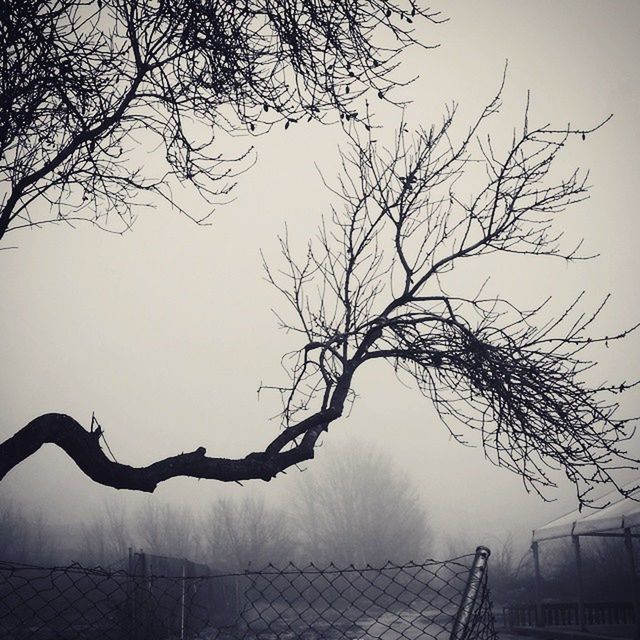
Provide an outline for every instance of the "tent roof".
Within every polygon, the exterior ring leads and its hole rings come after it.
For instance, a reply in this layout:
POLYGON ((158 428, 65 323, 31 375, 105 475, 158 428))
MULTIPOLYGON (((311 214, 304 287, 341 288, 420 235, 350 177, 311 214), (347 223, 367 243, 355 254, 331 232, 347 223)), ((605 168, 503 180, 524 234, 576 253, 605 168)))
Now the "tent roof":
POLYGON ((533 531, 533 542, 553 539, 576 535, 595 535, 609 533, 623 533, 624 529, 640 526, 640 487, 637 479, 621 488, 631 490, 630 497, 624 497, 616 490, 606 495, 599 501, 604 507, 598 509, 586 508, 582 512, 578 509, 556 519, 533 531))

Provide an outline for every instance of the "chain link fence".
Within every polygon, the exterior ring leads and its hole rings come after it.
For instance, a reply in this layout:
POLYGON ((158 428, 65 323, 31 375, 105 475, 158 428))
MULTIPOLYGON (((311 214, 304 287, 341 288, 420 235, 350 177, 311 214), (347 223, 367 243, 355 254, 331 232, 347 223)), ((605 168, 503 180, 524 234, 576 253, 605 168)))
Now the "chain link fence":
POLYGON ((416 640, 420 638, 443 640, 495 640, 496 635, 487 585, 486 559, 489 551, 479 548, 477 554, 448 560, 396 565, 389 563, 379 568, 288 566, 234 574, 213 574, 203 565, 133 553, 127 571, 73 566, 48 568, 0 562, 0 639, 15 640, 236 640, 243 638, 259 640, 416 640), (159 571, 174 566, 171 574, 159 571))

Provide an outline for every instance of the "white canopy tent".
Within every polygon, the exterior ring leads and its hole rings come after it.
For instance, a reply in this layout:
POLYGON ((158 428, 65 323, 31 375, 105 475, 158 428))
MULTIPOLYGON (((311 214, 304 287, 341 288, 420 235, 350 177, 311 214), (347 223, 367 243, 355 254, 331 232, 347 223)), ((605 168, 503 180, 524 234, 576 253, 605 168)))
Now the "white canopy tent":
POLYGON ((637 629, 636 636, 640 638, 640 592, 633 547, 633 538, 639 538, 640 516, 640 482, 636 480, 623 486, 622 490, 626 497, 616 490, 601 498, 593 508, 578 509, 556 519, 533 531, 532 546, 536 583, 536 614, 537 624, 543 624, 541 601, 539 551, 539 543, 560 538, 571 538, 574 544, 578 587, 578 613, 580 625, 584 630, 586 624, 583 591, 582 566, 580 543, 580 537, 616 537, 623 538, 629 556, 629 566, 633 579, 634 591, 632 595, 637 629))
POLYGON ((640 527, 640 485, 635 481, 622 487, 623 491, 630 492, 629 497, 624 497, 616 490, 605 496, 599 502, 600 508, 593 509, 587 508, 582 511, 578 509, 556 519, 533 531, 533 543, 559 538, 575 536, 608 536, 615 535, 624 536, 626 529, 640 527))

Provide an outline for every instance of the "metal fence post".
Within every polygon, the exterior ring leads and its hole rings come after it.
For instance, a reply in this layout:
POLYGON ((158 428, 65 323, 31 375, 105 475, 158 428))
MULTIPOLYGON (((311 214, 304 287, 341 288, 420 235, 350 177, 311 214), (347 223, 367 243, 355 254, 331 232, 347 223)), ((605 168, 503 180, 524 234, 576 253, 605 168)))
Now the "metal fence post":
POLYGON ((476 550, 476 554, 469 572, 465 590, 455 618, 453 628, 450 636, 450 640, 465 640, 469 629, 469 624, 475 609, 477 597, 486 571, 488 559, 490 555, 490 551, 487 547, 479 546, 476 550))
POLYGON ((186 559, 184 559, 182 563, 182 571, 181 594, 181 610, 180 633, 180 640, 184 640, 185 636, 185 599, 186 577, 186 559))
POLYGON ((535 596, 536 600, 535 611, 535 626, 538 627, 544 626, 544 622, 542 613, 541 586, 541 578, 539 554, 539 546, 537 541, 534 541, 531 546, 533 556, 535 577, 535 596))
POLYGON ((129 629, 129 634, 134 633, 135 625, 135 593, 134 570, 133 550, 130 546, 128 549, 128 570, 126 586, 127 584, 127 617, 129 629))
POLYGON ((578 589, 578 624, 582 630, 586 630, 586 622, 584 596, 583 576, 580 537, 573 534, 572 539, 574 547, 576 566, 576 574, 578 589))
POLYGON ((132 631, 131 636, 132 640, 145 640, 146 634, 146 628, 148 620, 148 599, 146 594, 148 593, 147 575, 147 565, 146 556, 141 548, 140 551, 132 553, 132 559, 133 563, 132 568, 133 587, 132 598, 132 631))

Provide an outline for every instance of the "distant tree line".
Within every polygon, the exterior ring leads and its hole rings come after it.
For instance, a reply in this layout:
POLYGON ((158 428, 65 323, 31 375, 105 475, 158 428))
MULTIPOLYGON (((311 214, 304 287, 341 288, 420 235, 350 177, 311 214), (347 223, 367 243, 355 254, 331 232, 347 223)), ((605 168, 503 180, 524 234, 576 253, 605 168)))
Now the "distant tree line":
MULTIPOLYGON (((33 514, 6 498, 0 500, 0 559, 43 565, 78 561, 87 566, 125 566, 130 547, 154 554, 194 560, 220 571, 241 571, 248 568, 259 569, 271 563, 280 567, 292 561, 298 564, 377 565, 392 562, 418 561, 434 555, 434 536, 426 512, 411 481, 386 465, 380 465, 383 455, 365 448, 356 461, 338 453, 332 456, 327 466, 312 466, 286 497, 286 507, 269 504, 253 495, 216 500, 200 517, 187 507, 172 506, 151 500, 135 513, 120 501, 107 504, 99 516, 73 531, 58 531, 47 524, 42 514, 33 514)), ((632 588, 628 556, 621 538, 582 539, 584 596, 587 601, 629 601, 632 588)), ((533 602, 535 591, 534 571, 531 552, 517 552, 512 537, 492 544, 489 576, 492 596, 496 605, 533 602)), ((577 600, 577 582, 574 549, 569 539, 545 543, 541 557, 543 600, 568 602, 577 600)), ((450 537, 444 556, 453 557, 469 553, 477 542, 466 531, 457 539, 450 537)), ((640 544, 634 540, 636 558, 640 556, 640 544)))
POLYGON ((45 525, 42 517, 34 518, 8 500, 0 504, 0 558, 39 564, 56 562, 79 561, 86 565, 117 565, 127 558, 130 546, 154 554, 188 559, 207 564, 213 569, 229 571, 261 568, 269 564, 283 565, 289 562, 346 565, 381 565, 387 562, 420 561, 432 552, 432 538, 425 507, 411 479, 390 463, 388 455, 365 445, 354 449, 333 449, 326 465, 311 467, 286 495, 286 508, 249 494, 236 499, 226 497, 217 500, 200 516, 188 508, 149 501, 134 513, 120 501, 107 504, 99 516, 65 535, 45 525))

